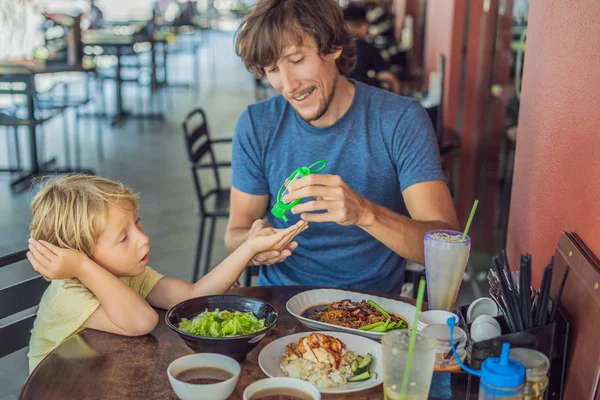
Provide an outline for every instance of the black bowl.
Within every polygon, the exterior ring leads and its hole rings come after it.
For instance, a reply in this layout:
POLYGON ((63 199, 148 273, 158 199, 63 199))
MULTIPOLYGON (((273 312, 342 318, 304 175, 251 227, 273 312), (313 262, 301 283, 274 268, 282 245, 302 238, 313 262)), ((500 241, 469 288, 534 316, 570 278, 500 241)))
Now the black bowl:
POLYGON ((168 310, 165 317, 167 325, 179 335, 190 349, 197 353, 217 353, 229 356, 239 361, 243 361, 246 356, 275 325, 278 318, 277 310, 269 303, 253 298, 231 295, 215 295, 195 298, 181 302, 168 310), (245 312, 251 312, 259 319, 265 319, 265 329, 251 334, 219 338, 199 336, 177 329, 182 318, 190 319, 207 310, 212 311, 217 309, 222 310, 245 312))

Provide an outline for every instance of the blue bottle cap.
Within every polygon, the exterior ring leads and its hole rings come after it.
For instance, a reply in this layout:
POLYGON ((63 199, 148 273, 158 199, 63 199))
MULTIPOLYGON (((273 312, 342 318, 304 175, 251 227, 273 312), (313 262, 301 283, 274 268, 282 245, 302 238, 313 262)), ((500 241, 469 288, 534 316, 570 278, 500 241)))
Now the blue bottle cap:
POLYGON ((502 348, 501 357, 490 357, 483 362, 481 369, 481 380, 488 385, 500 388, 516 388, 522 385, 525 380, 525 367, 518 361, 512 360, 509 358, 510 348, 510 343, 504 342, 502 348))

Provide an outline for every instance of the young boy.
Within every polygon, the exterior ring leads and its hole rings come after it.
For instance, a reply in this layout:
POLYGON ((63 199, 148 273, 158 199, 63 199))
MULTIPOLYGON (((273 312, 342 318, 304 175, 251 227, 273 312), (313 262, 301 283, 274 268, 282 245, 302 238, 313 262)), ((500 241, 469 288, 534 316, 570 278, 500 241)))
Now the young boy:
POLYGON ((256 253, 284 248, 301 232, 309 226, 303 221, 286 229, 263 228, 251 230, 244 244, 195 284, 165 277, 148 267, 149 239, 143 230, 137 217, 138 199, 132 190, 119 183, 95 176, 70 175, 56 177, 46 181, 31 203, 32 211, 28 258, 34 269, 52 281, 41 300, 32 332, 28 356, 30 373, 43 358, 64 341, 87 327, 126 336, 137 336, 151 333, 158 321, 158 314, 152 307, 167 309, 186 299, 202 296, 226 293, 256 253))

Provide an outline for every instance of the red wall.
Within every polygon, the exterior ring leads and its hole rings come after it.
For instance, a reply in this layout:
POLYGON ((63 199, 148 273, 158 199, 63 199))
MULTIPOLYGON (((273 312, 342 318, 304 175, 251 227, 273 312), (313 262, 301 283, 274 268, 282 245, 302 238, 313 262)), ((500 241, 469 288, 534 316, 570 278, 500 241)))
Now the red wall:
POLYGON ((596 256, 600 256, 600 0, 556 1, 531 1, 527 37, 514 176, 507 246, 513 265, 517 265, 518 254, 529 251, 533 255, 534 275, 539 281, 543 268, 552 254, 562 231, 575 231, 596 256))
POLYGON ((444 121, 445 126, 452 129, 456 129, 457 123, 461 66, 461 50, 464 25, 465 0, 428 0, 426 6, 424 57, 425 82, 428 83, 429 73, 437 70, 438 56, 442 52, 446 57, 446 65, 444 121))

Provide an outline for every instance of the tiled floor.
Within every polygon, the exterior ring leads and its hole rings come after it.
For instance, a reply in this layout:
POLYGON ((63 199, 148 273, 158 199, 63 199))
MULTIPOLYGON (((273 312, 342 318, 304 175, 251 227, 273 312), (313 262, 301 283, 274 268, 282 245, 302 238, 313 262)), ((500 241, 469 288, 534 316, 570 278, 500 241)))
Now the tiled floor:
MULTIPOLYGON (((97 158, 95 121, 86 121, 81 124, 83 166, 93 168, 99 175, 121 180, 137 190, 141 197, 140 213, 144 227, 151 239, 150 265, 162 273, 172 277, 190 280, 198 227, 195 196, 185 154, 180 124, 186 113, 200 105, 207 112, 211 133, 215 138, 231 136, 238 116, 248 104, 254 102, 253 80, 233 50, 233 37, 231 33, 213 33, 200 52, 200 92, 176 88, 167 90, 167 107, 162 109, 168 118, 163 123, 147 121, 129 121, 124 125, 113 128, 104 124, 102 135, 104 146, 105 160, 101 161, 97 158)), ((13 195, 8 188, 8 178, 0 176, 0 254, 5 254, 25 248, 28 236, 29 202, 35 192, 29 191, 13 195)), ((27 377, 26 351, 21 351, 0 360, 0 399, 15 399, 27 377)), ((62 157, 62 122, 58 120, 47 127, 45 140, 46 154, 62 157)), ((32 269, 25 264, 0 270, 0 288, 33 275, 32 269)), ((172 61, 171 78, 175 80, 190 80, 193 72, 189 55, 172 61)), ((227 255, 223 241, 226 222, 222 221, 217 226, 217 233, 213 251, 213 266, 227 255)), ((147 91, 131 88, 126 90, 125 104, 134 109, 147 101, 147 91)), ((7 160, 7 148, 4 131, 0 130, 0 164, 7 160)), ((473 285, 465 284, 461 294, 463 303, 474 296, 473 285)), ((21 144, 25 154, 26 136, 23 131, 21 144)), ((219 156, 227 159, 229 149, 224 149, 219 156)), ((113 99, 107 83, 107 99, 113 99)), ((229 184, 229 176, 223 176, 224 183, 229 184)), ((7 321, 0 320, 0 326, 7 321)))

